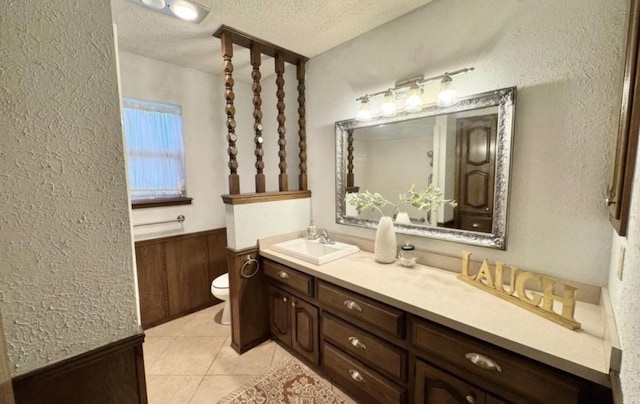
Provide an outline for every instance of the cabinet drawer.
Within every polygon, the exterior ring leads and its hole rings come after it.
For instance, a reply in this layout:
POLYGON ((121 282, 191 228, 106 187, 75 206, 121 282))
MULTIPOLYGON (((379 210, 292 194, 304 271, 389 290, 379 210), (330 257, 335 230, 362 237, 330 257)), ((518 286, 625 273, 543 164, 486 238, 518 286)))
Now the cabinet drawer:
POLYGON ((392 335, 403 337, 404 325, 404 313, 399 310, 365 297, 323 282, 319 282, 318 287, 318 300, 323 304, 342 313, 346 314, 351 318, 365 323, 392 335))
POLYGON ((323 354, 323 368, 330 375, 348 390, 355 391, 369 399, 362 402, 393 403, 401 403, 405 402, 406 390, 396 385, 381 375, 332 346, 331 344, 325 343, 323 354))
POLYGON ((358 359, 368 364, 374 368, 379 369, 398 379, 405 380, 407 353, 403 350, 349 324, 339 320, 327 314, 325 314, 322 320, 322 336, 341 349, 349 353, 358 359))
POLYGON ((264 271, 265 275, 291 288, 308 296, 312 296, 313 290, 313 277, 272 261, 264 260, 264 271))
POLYGON ((479 376, 484 380, 491 382, 536 402, 575 403, 579 401, 580 391, 581 386, 580 381, 560 371, 535 362, 480 340, 470 337, 423 320, 413 320, 412 325, 412 342, 416 347, 429 352, 438 357, 460 368, 479 376))

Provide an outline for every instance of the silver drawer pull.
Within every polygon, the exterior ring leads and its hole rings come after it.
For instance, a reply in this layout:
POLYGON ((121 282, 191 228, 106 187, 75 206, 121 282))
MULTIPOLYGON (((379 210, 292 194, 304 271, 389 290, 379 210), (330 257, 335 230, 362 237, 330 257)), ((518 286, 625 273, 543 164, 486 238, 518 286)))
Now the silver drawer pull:
POLYGON ((284 271, 279 271, 278 276, 283 279, 288 279, 289 277, 289 275, 284 271))
POLYGON ((500 365, 488 357, 477 353, 467 353, 464 357, 475 365, 484 369, 490 370, 494 370, 498 372, 502 372, 502 369, 500 365))
POLYGON ((352 310, 362 312, 362 309, 359 304, 351 300, 346 300, 342 303, 350 310, 352 310))
POLYGON ((287 298, 285 297, 283 297, 283 302, 286 303, 287 302, 287 298))
POLYGON ((473 223, 472 226, 474 228, 479 228, 480 226, 480 224, 478 223, 473 223))
POLYGON ((366 345, 362 342, 356 337, 352 336, 348 337, 348 339, 353 346, 365 350, 367 349, 366 345))
POLYGON ((351 369, 348 370, 348 371, 352 379, 360 383, 365 383, 365 380, 359 372, 355 370, 351 369))
POLYGON ((465 398, 468 403, 473 404, 476 402, 476 401, 473 395, 472 394, 468 394, 465 398))

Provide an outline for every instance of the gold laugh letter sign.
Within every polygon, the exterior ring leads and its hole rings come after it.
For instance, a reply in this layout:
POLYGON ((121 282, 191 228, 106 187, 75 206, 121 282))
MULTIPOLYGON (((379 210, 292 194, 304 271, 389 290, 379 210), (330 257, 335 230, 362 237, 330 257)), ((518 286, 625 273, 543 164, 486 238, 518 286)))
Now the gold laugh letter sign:
POLYGON ((512 303, 572 330, 580 329, 581 324, 574 319, 575 303, 575 295, 577 288, 556 279, 527 271, 519 271, 516 267, 510 266, 509 283, 505 285, 504 278, 504 263, 496 262, 493 274, 486 259, 482 263, 480 270, 474 275, 469 275, 469 266, 471 253, 463 251, 462 260, 462 271, 458 279, 500 298, 512 303), (557 313, 553 309, 554 301, 561 303, 562 307, 561 313, 557 313), (529 281, 529 286, 543 291, 539 293, 531 291, 526 291, 525 286, 529 281), (562 296, 558 296, 554 292, 557 286, 562 286, 562 296))

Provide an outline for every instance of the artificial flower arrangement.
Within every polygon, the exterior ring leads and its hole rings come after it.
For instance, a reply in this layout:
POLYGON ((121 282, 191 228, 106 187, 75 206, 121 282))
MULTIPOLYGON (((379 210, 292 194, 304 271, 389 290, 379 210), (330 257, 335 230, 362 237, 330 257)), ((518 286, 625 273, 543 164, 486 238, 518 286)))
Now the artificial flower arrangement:
POLYGON ((453 207, 458 205, 453 199, 443 199, 443 191, 431 184, 423 191, 420 192, 415 190, 415 183, 407 192, 399 194, 399 203, 393 203, 387 200, 380 194, 367 191, 355 194, 351 194, 348 201, 350 205, 355 207, 358 213, 370 208, 377 210, 383 216, 385 216, 382 208, 388 205, 392 207, 389 216, 393 215, 396 210, 399 214, 401 205, 409 205, 423 211, 428 211, 435 210, 446 205, 453 207))

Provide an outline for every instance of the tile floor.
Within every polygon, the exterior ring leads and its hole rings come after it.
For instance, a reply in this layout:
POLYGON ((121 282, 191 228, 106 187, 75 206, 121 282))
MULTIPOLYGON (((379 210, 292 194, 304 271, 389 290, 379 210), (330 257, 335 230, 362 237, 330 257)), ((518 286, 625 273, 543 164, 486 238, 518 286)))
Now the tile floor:
MULTIPOLYGON (((270 368, 291 355, 271 340, 240 356, 230 346, 230 327, 218 323, 222 308, 220 304, 147 330, 143 347, 149 404, 210 404, 214 403, 253 378, 264 373, 270 368)), ((350 403, 356 403, 333 386, 334 391, 350 403)))

